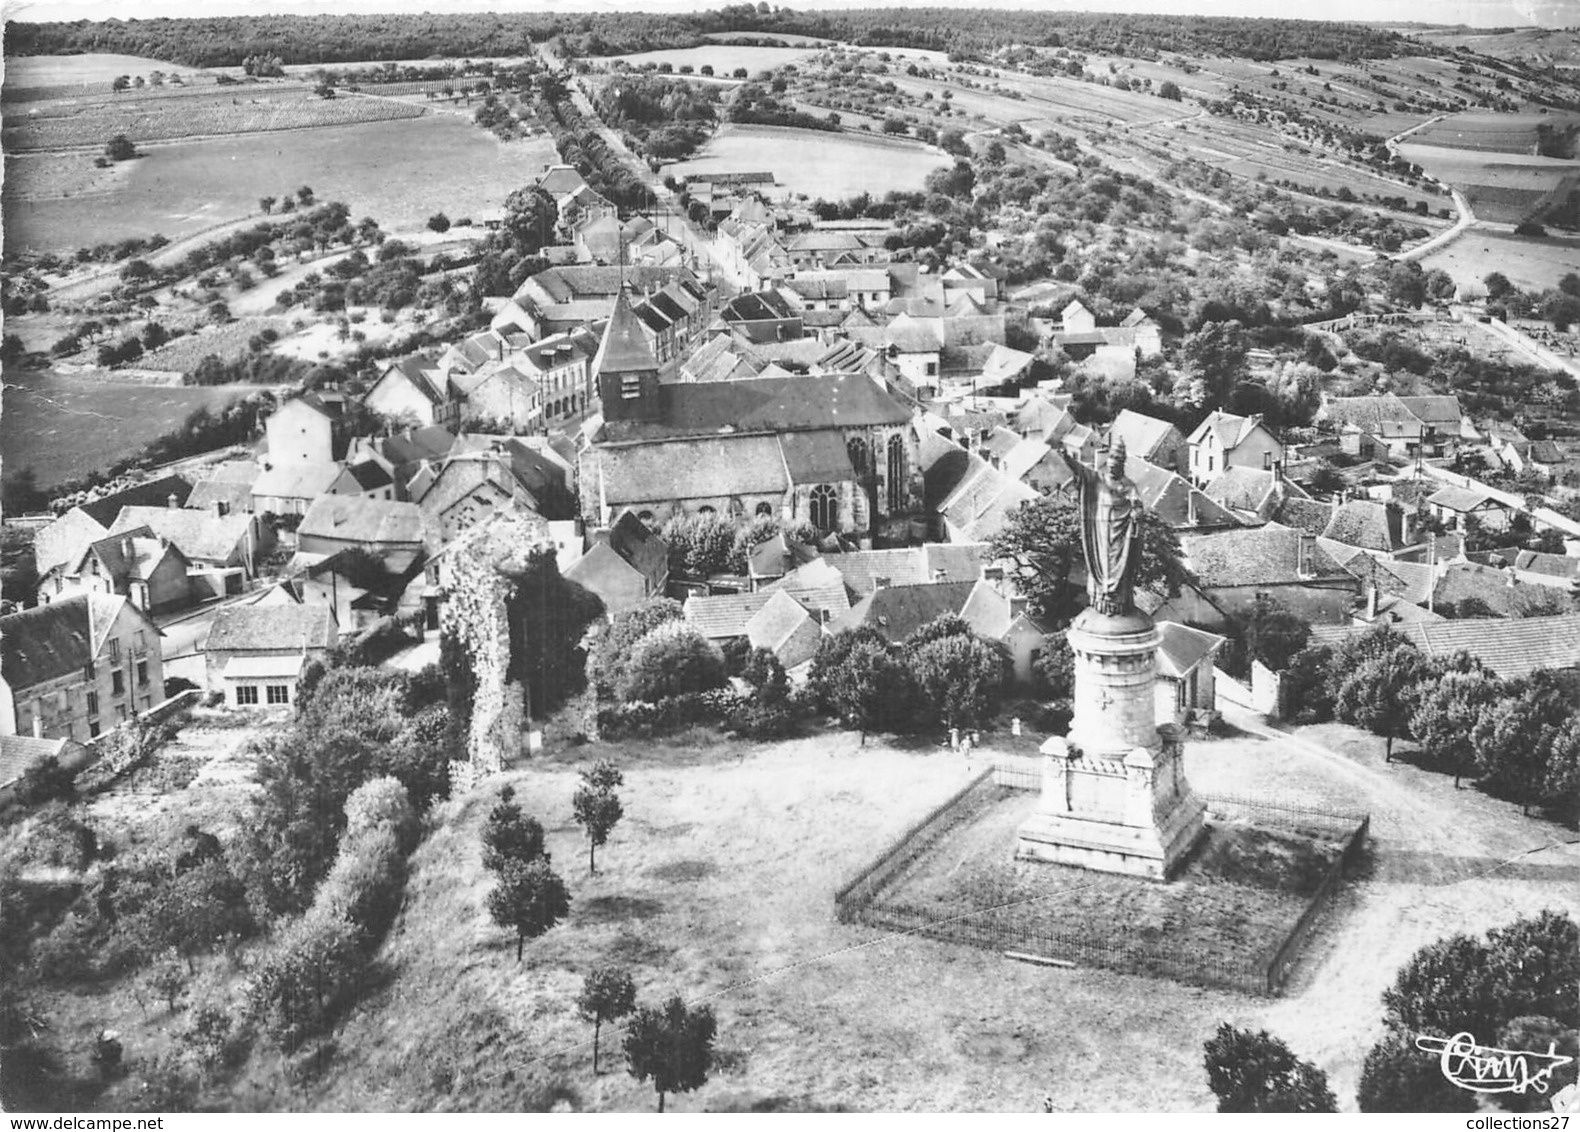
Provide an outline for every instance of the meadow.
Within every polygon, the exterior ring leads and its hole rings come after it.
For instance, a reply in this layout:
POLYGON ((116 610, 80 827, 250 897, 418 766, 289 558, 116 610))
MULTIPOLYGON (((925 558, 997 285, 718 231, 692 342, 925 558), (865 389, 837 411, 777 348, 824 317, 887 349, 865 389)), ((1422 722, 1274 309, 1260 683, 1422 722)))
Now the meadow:
POLYGON ((144 57, 104 53, 63 56, 6 56, 4 82, 6 88, 25 88, 76 85, 95 89, 102 84, 105 88, 119 75, 147 75, 153 71, 161 71, 168 75, 197 76, 209 73, 200 69, 144 57))
POLYGON ((204 407, 217 409, 252 392, 251 387, 232 386, 207 388, 151 385, 54 372, 28 371, 15 377, 8 373, 3 392, 3 426, 0 430, 0 460, 8 472, 32 467, 41 487, 55 486, 139 452, 148 442, 178 427, 193 410, 204 407))
POLYGON ((1543 290, 1554 287, 1564 275, 1580 270, 1580 239, 1539 238, 1504 235, 1473 229, 1446 246, 1422 258, 1422 266, 1427 269, 1443 269, 1457 281, 1479 281, 1492 271, 1500 272, 1516 286, 1527 290, 1543 290))
MULTIPOLYGON (((1517 224, 1542 202, 1543 198, 1566 180, 1580 177, 1580 162, 1516 153, 1432 145, 1412 141, 1398 147, 1404 158, 1423 167, 1431 175, 1460 189, 1469 199, 1478 218, 1497 222, 1517 224)), ((1415 138, 1426 136, 1424 131, 1415 138)))
MULTIPOLYGON (((3 190, 6 246, 32 251, 64 251, 104 241, 161 232, 172 240, 257 211, 259 196, 280 194, 304 183, 312 186, 320 200, 343 200, 357 217, 372 216, 388 231, 421 229, 427 217, 442 209, 454 219, 501 207, 506 194, 527 183, 556 159, 551 143, 541 137, 504 143, 457 116, 427 115, 421 118, 230 137, 149 147, 124 178, 115 178, 92 194, 27 196, 8 177, 3 190)), ((18 158, 23 162, 81 162, 80 154, 18 158)), ((54 179, 37 175, 25 180, 54 183, 54 179)))
POLYGON ((799 130, 793 128, 726 124, 716 133, 699 156, 667 167, 665 172, 684 178, 712 172, 773 171, 777 180, 776 192, 804 194, 812 198, 841 199, 866 191, 878 195, 891 190, 920 190, 928 173, 946 163, 942 154, 934 148, 882 138, 799 130))
POLYGON ((728 43, 717 43, 693 48, 659 50, 607 57, 611 61, 617 59, 638 67, 648 64, 661 65, 669 62, 677 71, 684 65, 699 69, 704 65, 712 65, 717 76, 730 76, 735 69, 744 67, 753 75, 786 64, 796 63, 811 53, 808 49, 785 47, 759 47, 728 43))

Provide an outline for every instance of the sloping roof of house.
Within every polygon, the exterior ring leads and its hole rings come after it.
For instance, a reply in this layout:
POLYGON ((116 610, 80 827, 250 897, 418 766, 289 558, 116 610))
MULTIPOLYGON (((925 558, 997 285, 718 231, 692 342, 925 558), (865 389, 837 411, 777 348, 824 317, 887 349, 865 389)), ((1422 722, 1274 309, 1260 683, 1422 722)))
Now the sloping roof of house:
POLYGON ((364 491, 375 490, 390 486, 393 481, 388 471, 376 460, 368 459, 347 466, 344 470, 342 478, 364 491))
POLYGON ((748 593, 690 596, 683 604, 684 617, 706 637, 717 640, 745 636, 747 622, 767 604, 777 591, 764 590, 748 593))
POLYGON ((1303 576, 1299 570, 1300 539, 1310 537, 1299 531, 1271 524, 1261 527, 1181 536, 1181 543, 1192 568, 1206 587, 1294 584, 1326 578, 1347 577, 1348 573, 1319 546, 1311 547, 1311 574, 1303 576))
POLYGON ((1126 475, 1133 482, 1146 509, 1175 528, 1187 527, 1238 526, 1241 522, 1235 515, 1175 472, 1144 460, 1127 458, 1125 466, 1126 475))
POLYGON ((1580 557, 1539 552, 1521 549, 1516 556, 1514 564, 1517 570, 1569 579, 1580 579, 1580 557))
POLYGON ((823 556, 824 561, 839 571, 848 589, 859 598, 875 591, 879 579, 887 578, 890 585, 911 585, 942 581, 965 582, 977 579, 989 554, 989 545, 984 542, 971 543, 931 543, 913 547, 828 554, 823 556))
POLYGON ((1195 445, 1203 442, 1209 434, 1214 436, 1223 450, 1229 451, 1235 448, 1263 423, 1260 415, 1242 417, 1216 409, 1193 431, 1188 439, 1190 444, 1195 445))
POLYGON ((21 778, 30 765, 42 758, 51 757, 60 758, 70 740, 63 738, 35 738, 31 736, 5 735, 0 737, 0 787, 7 786, 21 778))
POLYGON ((657 421, 606 421, 602 429, 606 440, 716 435, 725 432, 783 432, 835 428, 853 428, 905 424, 911 413, 873 379, 864 375, 827 374, 823 375, 708 383, 665 384, 659 387, 661 415, 657 421))
POLYGON ((92 593, 73 596, 0 617, 0 668, 6 681, 13 690, 47 682, 81 669, 95 656, 95 612, 103 620, 113 616, 114 603, 125 602, 124 598, 92 593))
POLYGON ((1158 670, 1160 675, 1177 679, 1183 678, 1226 643, 1227 637, 1170 621, 1159 621, 1156 626, 1161 636, 1157 651, 1158 670))
POLYGON ((264 470, 254 482, 249 494, 252 500, 287 499, 312 500, 329 489, 340 476, 341 469, 335 464, 284 464, 264 470))
POLYGON ((612 506, 668 499, 694 499, 745 494, 783 493, 790 486, 778 437, 757 435, 717 436, 661 440, 639 444, 595 447, 584 459, 583 475, 590 471, 593 477, 592 496, 612 506))
MULTIPOLYGON (((1506 679, 1520 678, 1540 669, 1562 670, 1580 667, 1580 613, 1508 619, 1483 618, 1404 623, 1393 627, 1429 656, 1446 657, 1463 650, 1482 660, 1497 676, 1506 679)), ((1313 626, 1312 639, 1313 644, 1335 645, 1366 630, 1362 625, 1313 626)))
POLYGON ((657 533, 652 531, 634 515, 627 511, 621 515, 609 531, 609 545, 623 558, 645 576, 657 578, 667 573, 668 547, 664 539, 657 533))
POLYGON ((1240 466, 1228 467, 1205 486, 1204 492, 1209 499, 1224 507, 1239 511, 1256 512, 1280 486, 1280 478, 1274 472, 1240 466))
POLYGON ((836 618, 851 607, 842 574, 820 557, 799 566, 765 588, 765 592, 784 589, 810 610, 828 610, 836 618))
POLYGON ((1505 505, 1485 491, 1474 488, 1449 485, 1441 488, 1428 497, 1427 502, 1432 505, 1463 513, 1467 513, 1490 504, 1499 509, 1505 505))
POLYGON ((143 526, 177 546, 190 562, 227 560, 244 543, 254 518, 246 513, 220 516, 207 512, 159 507, 128 506, 123 508, 109 532, 117 535, 143 526))
POLYGON ((867 624, 886 639, 895 643, 903 641, 924 625, 946 614, 958 614, 965 605, 977 583, 968 581, 896 586, 876 590, 851 607, 847 613, 834 618, 829 628, 836 632, 867 624))
POLYGON ((1282 499, 1270 515, 1270 519, 1282 525, 1302 530, 1312 535, 1323 535, 1333 518, 1334 510, 1331 504, 1296 496, 1290 495, 1282 499))
POLYGON ((1125 408, 1116 417, 1109 430, 1108 442, 1111 447, 1123 439, 1128 455, 1155 462, 1155 457, 1168 446, 1182 444, 1183 438, 1176 427, 1169 422, 1148 416, 1125 408))
POLYGON ((333 612, 327 605, 283 603, 258 606, 244 605, 226 605, 217 610, 204 647, 206 652, 235 652, 320 649, 332 647, 338 642, 338 632, 333 612))
POLYGON ((1017 623, 1021 622, 1034 631, 1046 633, 1046 629, 1024 612, 1017 612, 1013 601, 992 582, 980 578, 975 584, 959 615, 968 623, 976 634, 992 640, 1003 640, 1017 623))
POLYGON ((1329 522, 1322 533, 1325 538, 1369 550, 1391 552, 1405 545, 1403 534, 1403 512, 1396 508, 1390 508, 1384 503, 1367 500, 1348 500, 1332 511, 1329 522))
POLYGON ((751 322, 795 319, 800 313, 785 296, 774 290, 747 292, 734 298, 720 310, 719 315, 727 322, 751 322))
POLYGON ((769 600, 749 618, 745 626, 746 634, 753 647, 776 650, 812 616, 806 607, 785 590, 776 590, 768 594, 769 600))
POLYGON ((779 439, 785 465, 793 482, 799 484, 811 484, 823 482, 842 482, 854 480, 855 476, 846 444, 837 433, 830 431, 785 433, 779 439))
POLYGON ((176 508, 183 507, 191 493, 192 485, 186 478, 174 474, 139 484, 79 505, 79 509, 107 529, 125 507, 144 506, 170 507, 170 499, 174 496, 176 508))
POLYGON ((1457 436, 1459 432, 1463 415, 1457 396, 1449 395, 1423 395, 1419 396, 1398 396, 1398 402, 1423 423, 1436 429, 1457 436))
MULTIPOLYGON (((1336 427, 1349 426, 1384 439, 1419 436, 1424 426, 1422 421, 1401 398, 1391 392, 1372 396, 1329 398, 1318 411, 1318 419, 1325 419, 1336 427)), ((1456 415, 1454 426, 1457 433, 1458 419, 1456 415)))
POLYGON ((298 528, 298 538, 315 537, 363 543, 392 545, 421 543, 423 539, 423 515, 419 506, 413 503, 353 496, 324 495, 315 500, 304 515, 298 528))

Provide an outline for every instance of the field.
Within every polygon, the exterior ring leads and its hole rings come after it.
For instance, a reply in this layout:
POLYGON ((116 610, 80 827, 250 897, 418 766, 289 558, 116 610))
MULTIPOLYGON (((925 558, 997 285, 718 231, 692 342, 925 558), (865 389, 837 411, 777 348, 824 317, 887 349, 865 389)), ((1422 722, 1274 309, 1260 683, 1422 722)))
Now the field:
POLYGON ((167 75, 204 75, 205 71, 156 59, 114 54, 85 54, 62 56, 5 57, 4 87, 19 88, 78 85, 107 88, 118 75, 146 75, 152 71, 162 71, 167 75))
POLYGON ((1575 117, 1562 115, 1477 113, 1455 115, 1434 123, 1413 136, 1413 140, 1423 145, 1498 153, 1536 155, 1539 139, 1539 126, 1561 131, 1566 127, 1573 129, 1577 124, 1575 117))
POLYGON ((1538 156, 1420 144, 1413 141, 1399 146, 1402 157, 1425 168, 1431 175, 1464 191, 1478 218, 1505 223, 1518 223, 1532 213, 1555 189, 1580 177, 1580 163, 1538 156))
POLYGON ((0 459, 8 472, 32 467, 41 487, 54 486, 138 452, 147 442, 178 427, 188 414, 200 407, 217 408, 249 393, 250 387, 176 387, 129 383, 84 376, 31 371, 19 377, 8 374, 3 393, 3 427, 0 431, 0 459))
MULTIPOLYGON (((387 230, 420 229, 428 216, 442 209, 454 218, 501 207, 504 197, 542 172, 556 157, 544 138, 504 143, 456 116, 430 115, 410 121, 381 122, 149 147, 124 179, 113 181, 95 195, 26 197, 8 177, 4 189, 6 245, 32 251, 61 251, 104 241, 159 232, 174 239, 256 211, 260 194, 277 195, 306 182, 321 200, 344 200, 357 217, 372 215, 387 230)), ((80 157, 27 158, 22 161, 81 161, 80 157)))
POLYGON ((677 70, 686 64, 699 69, 704 65, 712 65, 717 76, 729 76, 735 69, 745 67, 752 75, 785 64, 798 62, 809 54, 809 50, 800 48, 758 47, 727 43, 692 48, 659 50, 607 57, 624 61, 634 66, 669 63, 677 70))
POLYGON ((666 167, 666 172, 682 178, 711 172, 772 170, 778 180, 777 192, 800 193, 814 198, 841 199, 864 192, 879 194, 891 190, 920 190, 928 173, 946 163, 939 151, 913 143, 780 127, 725 125, 716 133, 698 157, 666 167))
POLYGON ((54 101, 3 130, 6 151, 56 150, 74 147, 100 148, 108 137, 123 133, 136 144, 222 135, 267 132, 419 117, 425 112, 422 107, 383 99, 351 95, 322 100, 307 87, 250 87, 121 100, 54 101))
POLYGON ((1473 229, 1448 245, 1421 259, 1423 268, 1446 270, 1457 282, 1480 281, 1490 272, 1499 271, 1521 289, 1541 290, 1554 287, 1564 275, 1580 270, 1580 240, 1549 237, 1544 239, 1495 234, 1473 229))

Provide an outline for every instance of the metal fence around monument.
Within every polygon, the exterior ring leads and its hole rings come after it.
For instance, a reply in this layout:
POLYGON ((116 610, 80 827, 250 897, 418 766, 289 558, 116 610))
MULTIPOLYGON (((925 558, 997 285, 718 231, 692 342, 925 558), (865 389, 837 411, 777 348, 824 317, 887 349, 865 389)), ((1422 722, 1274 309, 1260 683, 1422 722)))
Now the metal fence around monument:
POLYGON ((938 911, 883 897, 884 889, 946 833, 971 819, 996 799, 996 788, 1041 789, 1041 775, 1030 759, 999 760, 901 834, 834 894, 837 920, 983 948, 1055 965, 1094 967, 1271 997, 1281 993, 1310 934, 1333 899, 1346 871, 1359 860, 1369 827, 1369 815, 1241 795, 1199 794, 1212 817, 1334 840, 1342 847, 1293 926, 1265 960, 1239 960, 1178 948, 1144 945, 1076 928, 1056 928, 1029 921, 1012 906, 969 911, 940 918, 938 911))

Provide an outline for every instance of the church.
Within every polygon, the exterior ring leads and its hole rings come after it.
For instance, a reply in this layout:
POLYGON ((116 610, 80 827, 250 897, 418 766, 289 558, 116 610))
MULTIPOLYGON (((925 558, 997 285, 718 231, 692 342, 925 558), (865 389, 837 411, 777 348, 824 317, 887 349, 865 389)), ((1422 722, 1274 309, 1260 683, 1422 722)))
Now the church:
POLYGON ((704 383, 665 383, 626 293, 618 297, 593 364, 603 417, 580 456, 578 480, 584 517, 606 527, 628 511, 655 528, 678 515, 713 513, 740 523, 763 517, 809 522, 821 533, 898 542, 908 539, 910 517, 922 509, 922 488, 917 427, 912 411, 866 374, 832 374, 704 383))

